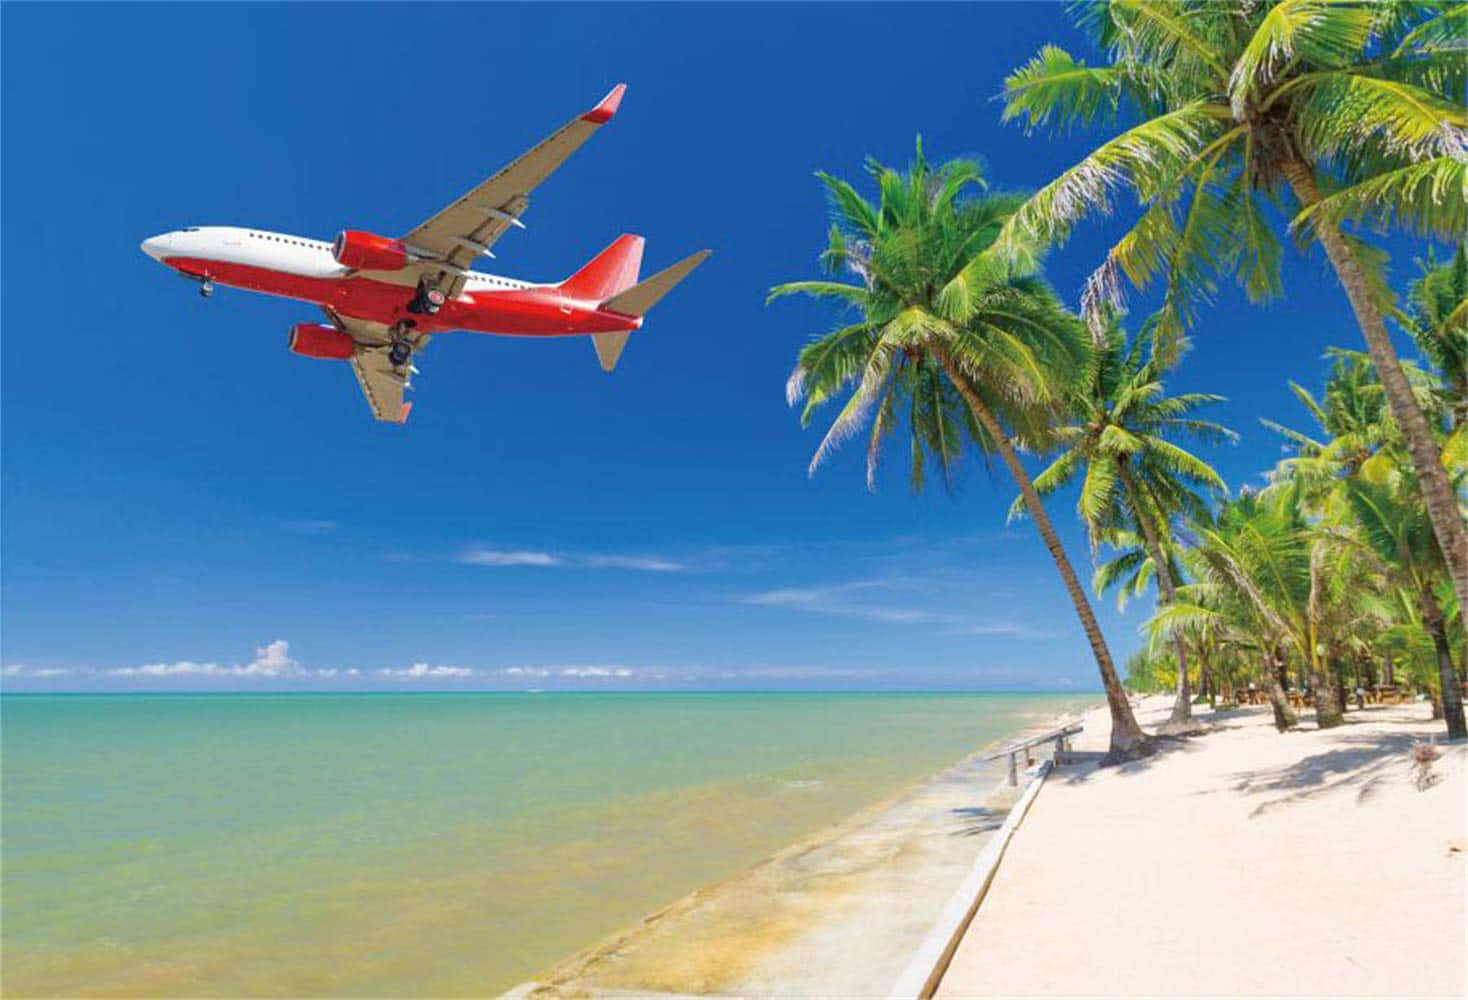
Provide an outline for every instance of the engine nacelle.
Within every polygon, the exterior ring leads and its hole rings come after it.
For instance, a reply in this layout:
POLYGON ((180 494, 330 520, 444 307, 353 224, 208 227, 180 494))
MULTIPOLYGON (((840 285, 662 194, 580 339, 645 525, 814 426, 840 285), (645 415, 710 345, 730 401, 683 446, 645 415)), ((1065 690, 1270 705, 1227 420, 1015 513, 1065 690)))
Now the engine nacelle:
POLYGON ((293 326, 290 332, 289 347, 292 352, 307 357, 332 360, 349 360, 355 351, 355 343, 350 336, 331 326, 321 324, 303 323, 293 326))
POLYGON ((407 250, 400 241, 362 231, 345 230, 338 234, 332 248, 333 256, 339 264, 349 268, 365 270, 399 270, 407 265, 407 250))

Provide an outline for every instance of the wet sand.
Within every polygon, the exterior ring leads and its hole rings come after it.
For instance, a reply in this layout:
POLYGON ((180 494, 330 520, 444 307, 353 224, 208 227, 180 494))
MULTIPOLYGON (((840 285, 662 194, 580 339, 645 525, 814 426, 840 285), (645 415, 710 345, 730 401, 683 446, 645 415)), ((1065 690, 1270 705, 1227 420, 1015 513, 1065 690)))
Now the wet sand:
POLYGON ((804 841, 723 882, 694 893, 563 962, 515 991, 523 996, 548 997, 620 994, 728 994, 748 996, 886 996, 1013 802, 1001 765, 978 763, 978 751, 955 766, 804 841))

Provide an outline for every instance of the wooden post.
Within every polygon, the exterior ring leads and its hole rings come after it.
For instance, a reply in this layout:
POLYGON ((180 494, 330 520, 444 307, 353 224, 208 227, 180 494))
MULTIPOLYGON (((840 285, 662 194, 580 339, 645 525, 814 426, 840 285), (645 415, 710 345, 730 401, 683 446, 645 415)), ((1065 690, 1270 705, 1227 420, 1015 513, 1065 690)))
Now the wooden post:
POLYGON ((1007 778, 1009 786, 1017 786, 1017 770, 1016 753, 1010 753, 1008 760, 1008 771, 1007 778))

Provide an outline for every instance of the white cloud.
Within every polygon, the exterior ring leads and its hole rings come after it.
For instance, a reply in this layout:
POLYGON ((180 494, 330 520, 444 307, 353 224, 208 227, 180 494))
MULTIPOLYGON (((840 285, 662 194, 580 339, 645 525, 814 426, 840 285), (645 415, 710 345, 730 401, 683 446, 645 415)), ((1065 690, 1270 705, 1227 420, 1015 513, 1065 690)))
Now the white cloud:
POLYGON ((1004 621, 988 623, 965 627, 956 630, 961 634, 976 636, 1001 636, 1017 638, 1051 638, 1053 634, 1045 630, 1017 622, 1004 621))
POLYGON ((917 624, 951 621, 951 616, 924 609, 854 601, 849 597, 851 593, 885 586, 881 581, 857 581, 850 583, 821 588, 787 588, 768 591, 748 596, 740 601, 745 604, 782 607, 805 612, 861 618, 874 621, 903 624, 917 624))
POLYGON ((971 616, 951 612, 854 599, 853 595, 864 591, 904 587, 914 581, 893 579, 858 581, 826 587, 776 589, 747 596, 740 602, 753 605, 779 607, 805 612, 849 617, 894 624, 932 624, 950 626, 952 634, 1020 638, 1049 638, 1050 632, 1012 619, 971 624, 971 616))
POLYGON ((68 674, 72 672, 64 668, 48 667, 34 667, 23 664, 9 664, 0 667, 0 676, 7 677, 54 677, 68 674))
POLYGON ((576 560, 581 565, 591 568, 601 568, 624 569, 651 572, 681 572, 687 569, 684 564, 656 557, 612 554, 613 555, 591 555, 583 556, 576 560))
POLYGON ((432 665, 420 662, 403 669, 382 668, 377 672, 380 676, 403 679, 460 678, 467 678, 475 673, 470 668, 454 666, 432 665))
POLYGON ((223 665, 212 662, 179 661, 113 669, 107 672, 118 676, 170 677, 175 676, 259 676, 268 677, 291 676, 315 672, 303 670, 298 662, 288 655, 289 643, 282 639, 277 639, 258 649, 253 660, 243 665, 223 665))
POLYGON ((472 547, 465 550, 455 557, 454 561, 470 565, 497 567, 516 567, 521 566, 548 567, 561 565, 563 561, 560 557, 548 552, 516 550, 515 551, 495 550, 479 547, 472 547))
POLYGON ((570 554, 539 550, 494 549, 481 546, 470 546, 454 556, 453 561, 462 564, 489 567, 550 567, 602 569, 619 569, 646 572, 681 572, 689 569, 685 564, 661 557, 632 553, 570 554))
POLYGON ((503 677, 525 680, 541 680, 557 678, 590 681, 617 681, 621 680, 696 683, 702 681, 725 681, 745 679, 790 680, 870 677, 889 673, 885 670, 807 666, 754 666, 734 668, 693 665, 659 666, 632 666, 613 664, 573 664, 569 665, 519 665, 488 672, 503 677))

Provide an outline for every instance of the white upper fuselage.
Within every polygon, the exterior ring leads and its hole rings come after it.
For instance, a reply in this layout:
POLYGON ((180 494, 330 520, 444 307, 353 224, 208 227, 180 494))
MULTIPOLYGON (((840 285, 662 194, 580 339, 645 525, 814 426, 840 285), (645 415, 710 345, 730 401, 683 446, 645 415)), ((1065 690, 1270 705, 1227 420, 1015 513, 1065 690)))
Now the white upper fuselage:
MULTIPOLYGON (((345 277, 352 272, 334 259, 331 243, 277 232, 226 226, 203 226, 172 231, 144 240, 140 247, 151 257, 165 263, 202 261, 260 269, 303 278, 332 280, 345 277)), ((466 275, 465 292, 536 288, 535 283, 470 270, 466 275)), ((227 285, 231 282, 222 274, 219 279, 227 285)), ((182 269, 189 270, 186 262, 182 269)))

